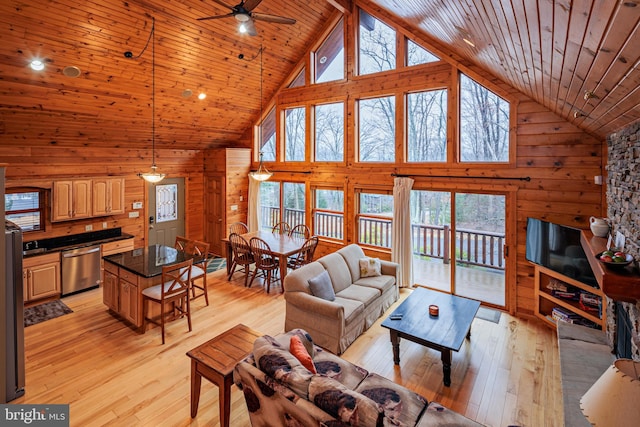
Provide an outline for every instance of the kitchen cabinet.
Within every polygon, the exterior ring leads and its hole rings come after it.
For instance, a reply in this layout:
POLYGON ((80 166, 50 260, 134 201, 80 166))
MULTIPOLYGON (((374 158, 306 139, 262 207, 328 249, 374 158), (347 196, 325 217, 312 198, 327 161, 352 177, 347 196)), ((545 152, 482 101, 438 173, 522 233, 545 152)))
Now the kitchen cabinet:
POLYGON ((104 216, 117 214, 121 214, 125 212, 124 199, 124 178, 118 178, 109 177, 105 178, 92 179, 92 216, 104 216))
POLYGON ((107 307, 115 312, 119 312, 119 288, 118 267, 110 263, 105 263, 103 274, 103 302, 107 307))
POLYGON ((141 326, 142 323, 138 315, 138 306, 139 302, 137 285, 121 278, 120 281, 120 299, 120 308, 119 312, 121 316, 136 326, 141 326))
POLYGON ((59 296, 61 292, 60 257, 59 252, 44 255, 25 258, 23 260, 23 273, 24 299, 25 303, 48 297, 59 296))
POLYGON ((88 218, 92 216, 92 179, 83 179, 81 180, 67 180, 55 181, 53 185, 52 222, 88 218))

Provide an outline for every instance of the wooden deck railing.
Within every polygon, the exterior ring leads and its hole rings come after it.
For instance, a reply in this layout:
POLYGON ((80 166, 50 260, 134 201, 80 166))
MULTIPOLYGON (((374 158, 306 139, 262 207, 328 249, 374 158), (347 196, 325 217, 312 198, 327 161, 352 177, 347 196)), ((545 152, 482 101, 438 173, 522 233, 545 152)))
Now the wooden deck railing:
MULTIPOLYGON (((505 268, 503 251, 505 240, 505 234, 458 228, 456 234, 454 242, 455 246, 456 262, 462 264, 479 266, 501 270, 505 268)), ((449 225, 437 226, 418 224, 411 224, 411 236, 414 255, 431 258, 442 259, 444 264, 450 263, 450 237, 451 230, 449 225)), ((391 248, 392 220, 359 216, 358 221, 358 243, 386 248, 391 248)), ((315 211, 314 233, 318 235, 336 239, 343 239, 344 219, 342 214, 320 211, 315 211)), ((276 207, 270 207, 262 206, 261 228, 268 229, 279 220, 280 209, 276 207)), ((304 211, 286 209, 284 220, 293 226, 304 222, 304 211)))

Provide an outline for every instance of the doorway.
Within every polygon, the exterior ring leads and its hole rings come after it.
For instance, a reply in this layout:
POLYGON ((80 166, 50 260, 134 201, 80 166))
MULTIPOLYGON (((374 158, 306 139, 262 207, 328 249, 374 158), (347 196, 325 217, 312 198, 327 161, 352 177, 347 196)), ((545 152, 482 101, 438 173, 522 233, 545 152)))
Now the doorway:
POLYGON ((411 194, 411 220, 414 282, 419 285, 478 300, 502 308, 506 306, 506 266, 504 249, 506 245, 506 196, 502 194, 493 194, 447 191, 429 191, 413 190, 411 194))
POLYGON ((148 188, 148 239, 149 245, 159 244, 174 247, 176 236, 185 236, 185 199, 184 178, 166 178, 159 183, 149 183, 148 188))

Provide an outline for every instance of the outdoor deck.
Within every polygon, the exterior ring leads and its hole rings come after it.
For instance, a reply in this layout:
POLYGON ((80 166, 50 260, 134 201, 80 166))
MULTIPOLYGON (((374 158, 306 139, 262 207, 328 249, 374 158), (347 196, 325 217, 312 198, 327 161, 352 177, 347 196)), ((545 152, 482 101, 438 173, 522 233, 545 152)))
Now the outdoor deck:
MULTIPOLYGON (((456 273, 456 295, 472 298, 501 307, 505 306, 505 289, 504 270, 499 270, 475 267, 458 266, 456 273)), ((450 288, 451 264, 444 264, 442 260, 438 259, 430 261, 414 257, 413 268, 414 283, 431 288, 449 292, 450 288)))

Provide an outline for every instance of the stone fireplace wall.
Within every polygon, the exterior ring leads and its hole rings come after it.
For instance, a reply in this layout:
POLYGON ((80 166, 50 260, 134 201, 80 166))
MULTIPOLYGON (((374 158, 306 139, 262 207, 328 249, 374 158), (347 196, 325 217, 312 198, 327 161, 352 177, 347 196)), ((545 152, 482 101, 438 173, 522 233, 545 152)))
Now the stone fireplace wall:
MULTIPOLYGON (((611 232, 615 235, 616 230, 624 234, 626 241, 624 251, 634 256, 636 262, 640 261, 640 121, 616 133, 609 135, 607 139, 608 148, 607 181, 607 200, 608 210, 607 215, 611 224, 611 232)), ((633 303, 622 303, 620 307, 629 314, 632 326, 632 351, 633 359, 640 360, 640 302, 633 303)), ((608 301, 607 308, 607 332, 610 342, 613 346, 616 331, 615 318, 615 305, 612 301, 608 301)))

